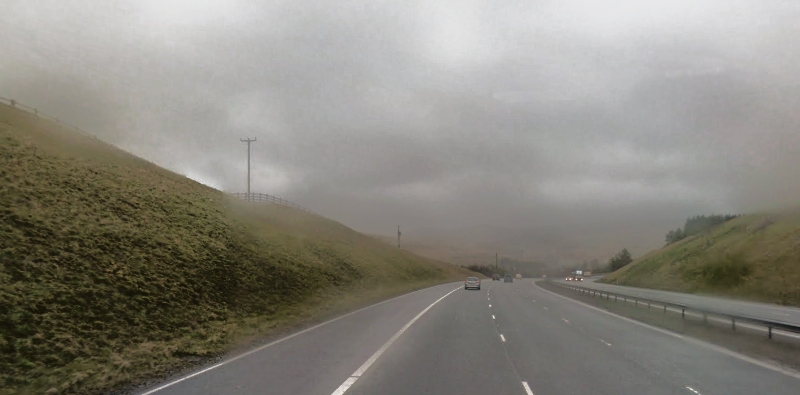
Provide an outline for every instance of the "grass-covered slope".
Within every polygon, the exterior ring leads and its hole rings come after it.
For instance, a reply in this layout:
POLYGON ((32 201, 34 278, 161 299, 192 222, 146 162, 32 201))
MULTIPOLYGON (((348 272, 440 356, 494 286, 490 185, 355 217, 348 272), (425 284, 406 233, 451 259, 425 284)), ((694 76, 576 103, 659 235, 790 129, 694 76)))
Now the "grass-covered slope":
POLYGON ((269 204, 247 204, 91 138, 70 131, 0 104, 0 394, 55 393, 94 393, 169 371, 175 367, 229 350, 249 339, 435 283, 465 278, 469 272, 404 252, 324 218, 269 204))
POLYGON ((696 235, 650 253, 600 280, 609 283, 694 293, 703 293, 775 303, 800 305, 800 212, 782 212, 769 214, 742 216, 719 225, 702 234, 696 235))

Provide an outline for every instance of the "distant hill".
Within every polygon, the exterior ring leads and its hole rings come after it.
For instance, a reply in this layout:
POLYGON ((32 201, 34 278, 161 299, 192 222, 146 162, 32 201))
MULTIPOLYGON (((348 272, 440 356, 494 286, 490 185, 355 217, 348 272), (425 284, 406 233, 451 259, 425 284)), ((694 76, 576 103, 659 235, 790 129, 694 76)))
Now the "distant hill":
POLYGON ((358 307, 390 296, 442 282, 460 280, 473 273, 394 248, 326 218, 275 205, 243 202, 106 144, 5 105, 0 105, 0 394, 82 394, 107 393, 109 389, 212 357, 255 337, 358 307))
MULTIPOLYGON (((544 262, 554 266, 570 265, 594 259, 604 262, 623 247, 635 252, 648 251, 658 246, 663 240, 663 229, 647 221, 647 223, 630 226, 603 226, 591 223, 560 227, 551 226, 516 228, 486 225, 479 225, 457 228, 437 228, 433 227, 404 230, 402 237, 402 247, 417 254, 431 258, 461 265, 494 263, 495 254, 518 260, 534 260, 544 262)), ((396 236, 375 236, 388 243, 397 244, 396 236)))
POLYGON ((646 254, 627 266, 605 277, 600 281, 617 284, 693 293, 706 293, 783 304, 800 305, 800 210, 748 215, 731 220, 700 234, 692 236, 646 254))

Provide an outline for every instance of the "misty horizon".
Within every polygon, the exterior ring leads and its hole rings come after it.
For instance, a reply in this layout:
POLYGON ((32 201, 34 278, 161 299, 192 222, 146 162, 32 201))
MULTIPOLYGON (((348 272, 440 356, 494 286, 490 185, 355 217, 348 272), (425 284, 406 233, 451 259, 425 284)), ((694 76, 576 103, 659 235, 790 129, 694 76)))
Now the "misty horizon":
POLYGON ((0 21, 5 28, 0 50, 8 56, 0 63, 0 94, 58 117, 132 153, 212 187, 229 192, 246 191, 246 147, 239 138, 258 138, 252 146, 252 191, 281 196, 362 232, 391 236, 398 225, 407 231, 495 226, 506 229, 551 229, 572 244, 590 244, 603 232, 603 242, 640 253, 663 244, 663 234, 694 214, 745 213, 797 206, 800 187, 796 172, 800 165, 800 75, 795 72, 800 50, 800 4, 786 1, 661 1, 644 3, 624 0, 602 5, 586 0, 524 4, 485 1, 396 3, 300 1, 181 1, 27 0, 0 4, 0 21))

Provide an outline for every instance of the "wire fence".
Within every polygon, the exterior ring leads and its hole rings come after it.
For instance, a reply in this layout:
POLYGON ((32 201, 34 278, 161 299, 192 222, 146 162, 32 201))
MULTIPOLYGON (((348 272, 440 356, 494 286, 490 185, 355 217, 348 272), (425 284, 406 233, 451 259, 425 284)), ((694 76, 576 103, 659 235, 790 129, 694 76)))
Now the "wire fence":
MULTIPOLYGON (((74 131, 97 140, 99 140, 96 136, 81 129, 73 125, 63 121, 56 117, 50 116, 39 111, 38 109, 25 105, 14 99, 0 97, 0 105, 5 105, 23 111, 36 118, 45 120, 56 123, 60 126, 74 131)), ((318 214, 302 206, 290 201, 277 196, 261 193, 231 193, 233 196, 244 200, 256 202, 266 202, 278 204, 294 208, 307 213, 318 215, 318 214)))
POLYGON ((56 117, 50 116, 41 112, 37 109, 23 104, 13 99, 2 97, 0 97, 0 104, 2 104, 17 109, 21 110, 33 116, 38 119, 41 119, 56 123, 60 126, 74 131, 97 140, 99 139, 94 135, 83 130, 73 125, 63 121, 56 117))
POLYGON ((310 214, 318 215, 318 214, 302 206, 290 201, 277 196, 272 195, 263 193, 230 193, 235 197, 248 201, 253 202, 266 202, 278 204, 294 208, 310 214))

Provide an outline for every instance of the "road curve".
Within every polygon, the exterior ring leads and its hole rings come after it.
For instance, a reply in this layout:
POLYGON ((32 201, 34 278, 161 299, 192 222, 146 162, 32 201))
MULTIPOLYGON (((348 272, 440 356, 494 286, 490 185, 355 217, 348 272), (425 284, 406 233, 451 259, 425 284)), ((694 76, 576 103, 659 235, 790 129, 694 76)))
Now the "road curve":
POLYGON ((752 302, 705 296, 643 288, 631 287, 600 283, 596 282, 597 277, 583 282, 568 282, 563 279, 555 280, 556 282, 617 293, 619 294, 651 299, 679 304, 700 309, 773 321, 777 321, 800 326, 800 308, 784 306, 773 304, 752 302))
POLYGON ((484 280, 482 290, 468 291, 456 283, 426 289, 351 314, 150 394, 307 394, 311 395, 418 394, 504 394, 527 395, 586 394, 677 394, 696 395, 768 393, 772 395, 796 395, 800 386, 800 374, 784 371, 681 336, 618 317, 540 288, 527 279, 508 283, 484 280))

